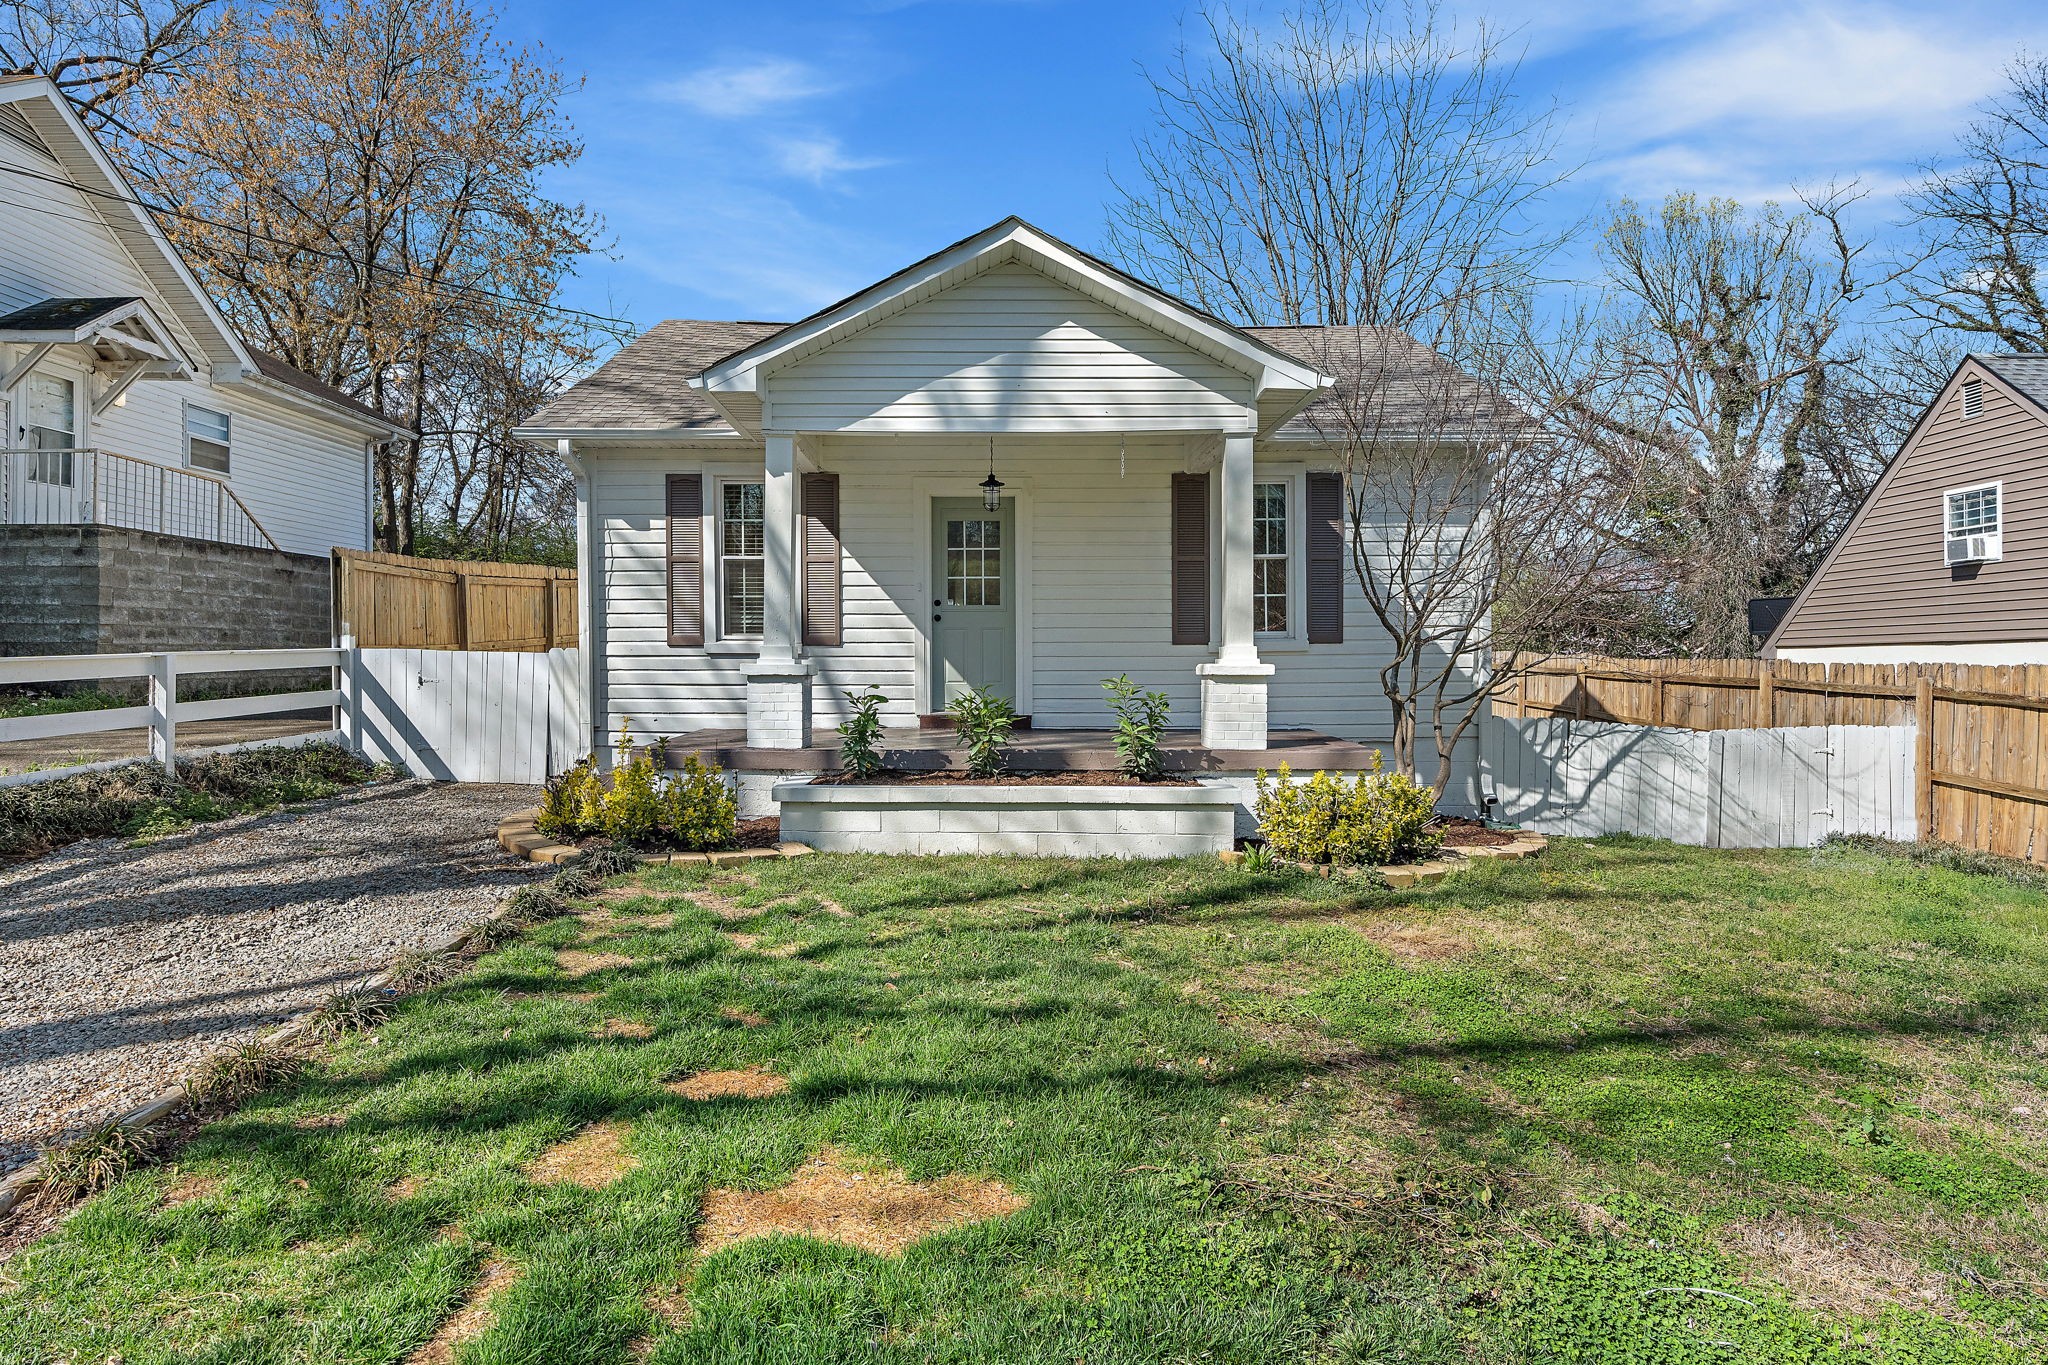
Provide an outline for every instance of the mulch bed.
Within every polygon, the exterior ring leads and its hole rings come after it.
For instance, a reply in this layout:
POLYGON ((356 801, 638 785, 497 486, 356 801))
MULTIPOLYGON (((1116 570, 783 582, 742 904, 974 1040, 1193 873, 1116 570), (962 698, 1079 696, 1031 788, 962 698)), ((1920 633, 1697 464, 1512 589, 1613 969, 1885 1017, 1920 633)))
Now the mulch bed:
MULTIPOLYGON (((779 817, 770 816, 737 821, 734 839, 724 849, 775 848, 781 841, 779 817)), ((612 847, 614 841, 602 835, 589 835, 575 840, 576 847, 587 850, 612 847)), ((663 844, 647 846, 646 852, 671 852, 686 851, 663 844)))
POLYGON ((1118 770, 1057 770, 1007 773, 994 777, 979 777, 962 770, 915 771, 886 770, 862 779, 843 772, 828 774, 812 779, 813 785, 1012 786, 1088 786, 1187 787, 1200 785, 1192 780, 1167 778, 1145 781, 1133 778, 1118 770))
POLYGON ((1452 848, 1463 847, 1502 846, 1514 842, 1516 835, 1513 831, 1490 828, 1479 821, 1461 817, 1442 817, 1440 823, 1444 835, 1443 846, 1452 848))

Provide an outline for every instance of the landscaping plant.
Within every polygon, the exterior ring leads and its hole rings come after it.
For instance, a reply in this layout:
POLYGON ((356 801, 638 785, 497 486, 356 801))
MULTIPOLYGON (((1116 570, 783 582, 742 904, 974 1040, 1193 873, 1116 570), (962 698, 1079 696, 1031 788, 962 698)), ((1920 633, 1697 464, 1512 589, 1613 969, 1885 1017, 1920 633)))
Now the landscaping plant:
POLYGON ((618 745, 618 760, 613 770, 611 787, 602 800, 601 831, 617 844, 635 846, 653 842, 661 823, 662 805, 657 776, 657 762, 664 749, 659 742, 651 750, 638 745, 630 734, 629 721, 621 724, 618 745))
POLYGON ((1170 702, 1163 692, 1142 690, 1124 674, 1102 682, 1110 697, 1109 704, 1116 721, 1114 743, 1118 753, 1121 770, 1127 775, 1141 781, 1155 780, 1161 773, 1159 748, 1169 718, 1170 702))
POLYGON ((1256 775, 1259 830, 1274 854, 1286 859, 1311 864, 1376 865, 1419 860, 1441 848, 1442 834, 1434 815, 1436 792, 1402 774, 1382 772, 1379 753, 1375 752, 1372 772, 1357 774, 1348 784, 1326 771, 1318 771, 1305 783, 1294 782, 1289 765, 1282 763, 1275 781, 1262 769, 1256 775))
POLYGON ((563 772, 549 779, 545 784, 535 823, 538 831, 557 838, 573 838, 585 833, 585 787, 597 780, 592 756, 585 756, 563 772))
POLYGON ((881 770, 882 760, 878 745, 883 729, 880 713, 887 696, 871 683, 866 691, 845 693, 850 709, 849 717, 837 728, 841 738, 840 752, 843 771, 858 779, 868 778, 881 770))
POLYGON ((972 775, 985 778, 997 776, 1004 770, 1003 747, 1009 742, 1017 716, 1010 701, 989 689, 975 688, 956 698, 947 708, 955 721, 962 745, 967 750, 967 769, 972 775))
POLYGON ((697 754, 688 755, 679 774, 670 779, 664 799, 664 824, 669 835, 686 851, 702 851, 729 847, 733 841, 737 825, 737 795, 718 766, 703 762, 697 754))

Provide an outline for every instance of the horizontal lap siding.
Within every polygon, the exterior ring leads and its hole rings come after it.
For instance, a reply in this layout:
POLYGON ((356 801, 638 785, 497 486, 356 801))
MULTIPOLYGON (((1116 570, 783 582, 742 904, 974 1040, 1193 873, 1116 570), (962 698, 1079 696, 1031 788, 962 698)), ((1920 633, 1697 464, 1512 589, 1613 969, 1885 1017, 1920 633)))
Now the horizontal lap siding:
MULTIPOLYGON (((324 555, 331 547, 364 548, 367 511, 364 439, 347 429, 261 399, 241 385, 214 387, 200 380, 140 380, 102 414, 91 414, 89 385, 76 348, 58 348, 39 369, 78 381, 79 442, 155 464, 184 467, 184 402, 233 414, 230 486, 284 550, 324 555)), ((144 297, 192 355, 201 352, 82 194, 68 188, 10 175, 0 175, 9 188, 0 198, 0 313, 55 297, 144 297)), ((54 165, 0 136, 0 164, 52 175, 54 165)), ((12 429, 0 434, 0 447, 11 448, 19 440, 12 429)), ((0 345, 0 356, 18 350, 0 345)))
POLYGON ((973 428, 997 430, 1035 421, 1101 430, 1143 424, 1216 426, 1241 420, 1252 397, 1249 378, 1023 265, 994 268, 774 373, 765 382, 767 424, 783 428, 854 432, 973 428))
POLYGON ((1986 378, 1981 416, 1962 419, 1956 385, 1952 385, 1859 521, 1825 568, 1775 642, 1780 648, 1893 643, 1933 644, 2048 639, 2048 425, 2040 411, 2016 401, 1986 378), (1943 561, 1944 491, 2002 479, 2004 487, 2002 560, 1979 566, 1974 578, 1956 579, 1943 561))

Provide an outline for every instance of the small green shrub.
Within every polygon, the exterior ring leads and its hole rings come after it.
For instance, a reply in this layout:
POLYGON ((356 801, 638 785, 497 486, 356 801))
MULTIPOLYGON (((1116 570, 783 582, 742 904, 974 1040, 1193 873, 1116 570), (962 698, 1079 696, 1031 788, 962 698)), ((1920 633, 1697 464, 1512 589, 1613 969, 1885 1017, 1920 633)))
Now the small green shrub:
POLYGON ((581 865, 566 866, 547 882, 547 889, 561 897, 575 897, 586 896, 600 889, 602 881, 581 865))
POLYGON ((1435 791, 1401 774, 1382 772, 1377 752, 1372 772, 1357 774, 1349 784, 1321 770, 1305 783, 1294 782, 1289 766, 1283 763, 1274 782, 1263 769, 1256 774, 1258 816, 1261 833, 1275 854, 1301 863, 1379 865, 1417 860, 1441 848, 1442 836, 1434 818, 1435 791))
POLYGON ((617 844, 635 846, 652 842, 661 826, 663 806, 656 770, 662 746, 658 745, 651 751, 636 744, 627 725, 622 723, 619 738, 619 757, 613 772, 610 791, 603 796, 601 830, 617 844))
POLYGON ((220 1106, 235 1104, 297 1074, 305 1064, 300 1056, 259 1040, 251 1040, 209 1057, 185 1082, 186 1093, 194 1104, 220 1106))
POLYGON ((1017 716, 1010 701, 988 689, 976 688, 958 697, 947 708, 955 721, 961 742, 967 752, 967 770, 973 775, 984 778, 999 775, 1005 767, 1003 747, 1009 742, 1017 716))
POLYGON ((512 915, 498 917, 487 917, 472 924, 469 942, 472 947, 482 949, 494 948, 519 937, 525 932, 526 924, 512 915))
POLYGON ((882 769, 882 759, 878 744, 883 731, 880 713, 887 696, 871 683, 867 691, 845 693, 850 709, 850 716, 837 728, 841 738, 840 754, 843 769, 857 779, 866 779, 882 769))
POLYGON ((670 779, 663 801, 663 823, 669 836, 687 851, 707 851, 731 846, 737 827, 737 795, 718 766, 705 763, 695 754, 688 755, 679 774, 670 779))
POLYGON ((318 1006, 312 1022, 314 1032, 322 1036, 335 1036, 347 1032, 371 1029, 388 1019, 394 1007, 393 997, 388 991, 359 984, 333 992, 318 1006))
POLYGON ((540 832, 556 838, 572 839, 595 831, 585 825, 585 788, 596 780, 592 756, 585 756, 567 770, 546 781, 536 819, 536 827, 540 832))
POLYGON ((529 885, 519 889, 507 902, 508 917, 522 924, 532 924, 559 917, 569 912, 570 907, 566 899, 550 885, 529 885))
POLYGON ((153 1162, 160 1146, 158 1136, 147 1129, 131 1128, 112 1120, 99 1124, 65 1145, 45 1150, 41 1155, 36 1203, 58 1204, 77 1196, 94 1193, 110 1187, 133 1170, 153 1162))
POLYGON ((637 856, 625 850, 608 847, 587 850, 577 857, 573 866, 596 879, 604 879, 636 871, 640 864, 637 856))
POLYGON ((1122 771, 1135 779, 1147 781, 1156 779, 1161 774, 1160 747, 1170 714, 1170 701, 1163 692, 1142 690, 1124 674, 1101 683, 1109 695, 1109 707, 1116 720, 1114 741, 1122 771))

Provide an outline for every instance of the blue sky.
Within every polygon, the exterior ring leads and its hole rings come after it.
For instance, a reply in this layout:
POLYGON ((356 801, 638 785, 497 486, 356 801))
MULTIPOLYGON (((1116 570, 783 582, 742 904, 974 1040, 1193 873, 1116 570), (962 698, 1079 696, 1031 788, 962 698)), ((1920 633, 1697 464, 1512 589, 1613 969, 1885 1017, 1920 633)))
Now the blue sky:
MULTIPOLYGON (((1167 0, 690 0, 513 0, 500 14, 503 37, 542 44, 583 84, 568 105, 588 152, 553 188, 606 216, 617 259, 591 262, 566 302, 648 325, 667 316, 792 319, 1012 212, 1086 248, 1100 245, 1112 175, 1128 166, 1132 138, 1149 124, 1150 96, 1140 68, 1161 66, 1177 40, 1185 5, 1167 0)), ((1515 31, 1527 96, 1560 104, 1564 158, 1581 168, 1553 211, 1568 222, 1617 193, 1653 198, 1680 187, 1752 200, 1785 195, 1789 186, 1857 176, 1877 192, 1865 213, 1878 222, 1920 161, 1943 154, 1974 106, 2001 87, 2002 69, 2022 47, 2048 55, 2048 5, 2039 0, 1502 0, 1457 11, 1515 31)))

